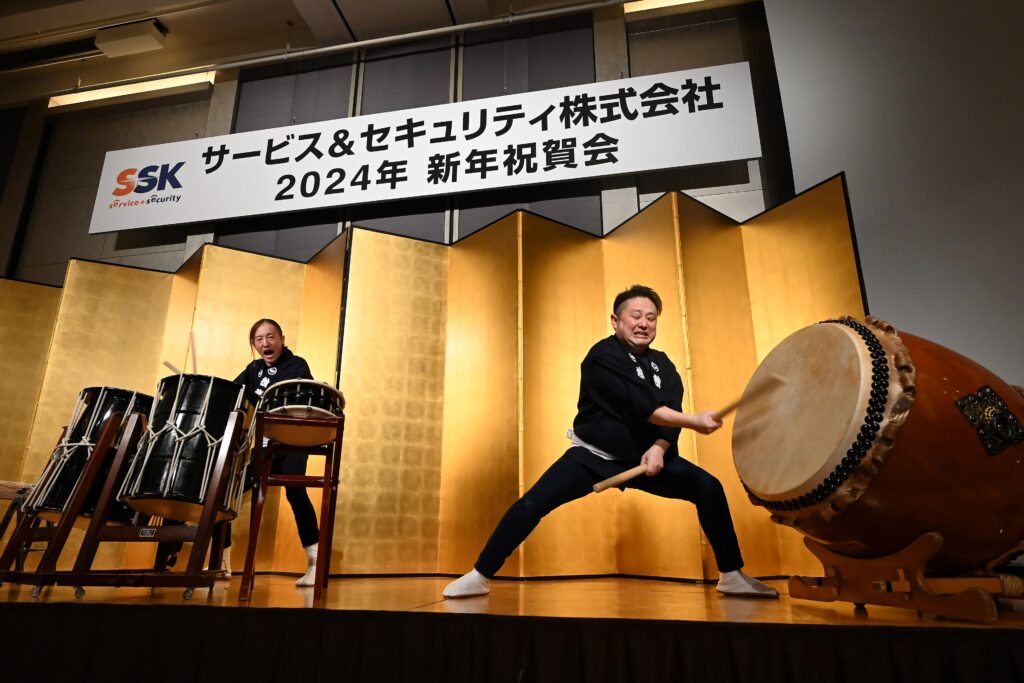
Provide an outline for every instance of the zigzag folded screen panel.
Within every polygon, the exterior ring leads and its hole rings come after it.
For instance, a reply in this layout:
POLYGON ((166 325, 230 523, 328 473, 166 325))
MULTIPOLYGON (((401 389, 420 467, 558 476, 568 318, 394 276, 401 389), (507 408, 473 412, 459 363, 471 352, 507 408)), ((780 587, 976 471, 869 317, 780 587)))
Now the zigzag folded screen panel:
MULTIPOLYGON (((602 238, 519 211, 449 247, 352 228, 305 264, 208 245, 173 274, 73 260, 63 290, 0 280, 0 306, 17 331, 0 339, 0 356, 16 367, 19 398, 5 397, 0 469, 2 478, 33 481, 43 468, 82 387, 106 384, 153 393, 167 361, 188 369, 194 348, 198 372, 233 378, 252 357, 246 337, 250 324, 263 316, 280 321, 290 348, 308 360, 316 378, 339 384, 349 403, 331 572, 350 574, 465 572, 503 513, 568 446, 564 434, 575 413, 580 362, 591 344, 610 333, 610 302, 616 293, 636 282, 655 287, 665 301, 656 346, 670 354, 684 378, 686 410, 714 409, 738 395, 760 360, 787 334, 821 319, 864 311, 842 178, 837 177, 741 225, 683 194, 668 194, 602 238)), ((615 491, 585 498, 551 513, 505 565, 503 576, 538 576, 613 574, 694 578, 715 577, 714 561, 690 504, 615 491)), ((811 571, 814 565, 794 532, 770 523, 766 512, 749 504, 732 467, 729 419, 724 429, 709 438, 683 432, 680 452, 717 476, 725 486, 748 569, 754 575, 775 575, 811 571)), ((305 561, 287 504, 277 491, 268 505, 256 559, 260 570, 301 571, 305 561)), ((110 545, 100 559, 105 566, 144 566, 153 551, 110 545)), ((245 547, 248 502, 232 530, 235 541, 245 547)), ((61 561, 74 561, 74 542, 61 561)))

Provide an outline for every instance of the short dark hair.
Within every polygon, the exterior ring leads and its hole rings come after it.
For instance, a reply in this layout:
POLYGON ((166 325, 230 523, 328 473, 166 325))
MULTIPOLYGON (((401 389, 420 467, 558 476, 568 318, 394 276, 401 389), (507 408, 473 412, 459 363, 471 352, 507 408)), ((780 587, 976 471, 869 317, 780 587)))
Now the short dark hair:
POLYGON ((264 324, 269 324, 276 328, 278 333, 282 337, 284 337, 283 331, 279 323, 272 319, 263 318, 256 321, 250 328, 249 337, 250 344, 254 344, 255 333, 260 326, 264 324))
POLYGON ((662 302, 660 296, 651 288, 643 285, 635 284, 628 289, 618 294, 615 298, 613 306, 613 311, 615 315, 619 315, 624 304, 629 300, 633 298, 641 297, 649 299, 655 306, 658 315, 662 314, 662 302))

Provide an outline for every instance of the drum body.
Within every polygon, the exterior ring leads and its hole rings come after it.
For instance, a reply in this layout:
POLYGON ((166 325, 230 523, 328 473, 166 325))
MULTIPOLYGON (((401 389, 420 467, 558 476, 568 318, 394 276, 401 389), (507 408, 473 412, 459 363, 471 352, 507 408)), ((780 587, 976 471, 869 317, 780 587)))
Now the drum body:
POLYGON ((233 411, 242 410, 244 418, 226 466, 229 470, 228 492, 218 504, 218 521, 237 517, 245 477, 247 440, 246 432, 255 408, 255 397, 242 386, 227 380, 210 376, 184 374, 167 377, 160 381, 146 432, 140 440, 119 497, 133 509, 169 519, 198 522, 210 487, 216 456, 226 435, 227 423, 233 411))
MULTIPOLYGON (((130 414, 136 412, 149 414, 152 404, 152 397, 141 393, 110 387, 88 387, 81 391, 64 437, 55 449, 32 494, 26 502, 26 509, 35 510, 40 518, 54 522, 58 521, 67 507, 88 463, 95 457, 103 458, 102 467, 86 499, 81 518, 76 521, 76 526, 85 526, 94 512, 114 458, 117 442, 130 414), (96 443, 114 413, 122 414, 118 438, 105 453, 96 453, 96 443)), ((145 523, 145 520, 135 518, 137 513, 116 501, 110 514, 110 521, 124 524, 145 523)))
POLYGON ((931 574, 956 574, 989 569, 1024 548, 1024 518, 1020 506, 1024 496, 1024 396, 1018 388, 1009 385, 978 364, 940 345, 896 330, 884 322, 869 318, 865 324, 849 318, 803 328, 779 344, 757 369, 747 391, 769 376, 779 375, 787 381, 769 395, 754 395, 738 409, 732 438, 736 468, 752 501, 771 510, 773 521, 794 527, 837 553, 858 557, 875 557, 896 553, 927 532, 940 532, 944 547, 927 565, 931 574))
MULTIPOLYGON (((344 398, 340 391, 325 383, 317 381, 300 379, 281 382, 270 386, 264 394, 260 402, 259 410, 272 414, 306 418, 333 419, 341 415, 345 404, 344 398)), ((336 437, 336 427, 326 426, 322 427, 275 424, 265 424, 263 436, 279 443, 287 445, 312 447, 331 443, 336 437)))

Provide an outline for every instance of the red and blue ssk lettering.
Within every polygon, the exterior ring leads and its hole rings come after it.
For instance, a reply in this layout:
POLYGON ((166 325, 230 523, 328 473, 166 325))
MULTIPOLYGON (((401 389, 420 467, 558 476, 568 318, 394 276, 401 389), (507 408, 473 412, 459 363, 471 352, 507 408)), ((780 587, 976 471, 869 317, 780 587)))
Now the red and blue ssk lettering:
POLYGON ((123 169, 117 176, 117 185, 111 193, 116 197, 127 197, 123 199, 115 199, 108 208, 115 208, 167 202, 179 202, 182 196, 168 191, 183 188, 176 175, 186 163, 182 161, 174 164, 150 165, 141 169, 131 168, 123 169), (127 198, 130 195, 145 195, 157 192, 145 198, 127 198))

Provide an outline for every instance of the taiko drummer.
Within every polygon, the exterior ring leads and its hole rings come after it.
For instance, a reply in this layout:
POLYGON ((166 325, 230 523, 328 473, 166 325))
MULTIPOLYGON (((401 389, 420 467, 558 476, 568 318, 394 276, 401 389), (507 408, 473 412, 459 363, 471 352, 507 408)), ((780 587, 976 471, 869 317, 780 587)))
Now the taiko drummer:
POLYGON ((528 492, 508 509, 482 550, 472 571, 446 586, 445 598, 460 598, 489 593, 489 580, 546 515, 561 505, 589 494, 595 484, 643 462, 646 476, 636 477, 624 485, 661 497, 687 500, 696 504, 699 522, 713 550, 720 574, 717 590, 727 595, 777 598, 778 591, 742 572, 743 562, 724 490, 716 478, 678 455, 677 440, 683 427, 709 435, 723 425, 711 411, 691 415, 682 412, 683 383, 668 355, 652 348, 662 304, 656 291, 637 284, 615 297, 611 319, 614 334, 594 345, 582 362, 578 412, 569 435, 572 445, 540 478, 528 492))
MULTIPOLYGON (((258 358, 249 363, 235 380, 260 396, 271 386, 282 381, 301 379, 313 379, 308 363, 285 346, 285 337, 281 327, 276 321, 264 318, 255 322, 250 329, 249 341, 258 358)), ((302 587, 313 586, 317 556, 319 531, 315 509, 304 487, 289 486, 284 489, 293 512, 299 536, 307 557, 307 572, 297 580, 296 585, 302 587)), ((304 453, 278 451, 272 462, 271 472, 276 474, 304 475, 306 469, 308 454, 304 453)))

